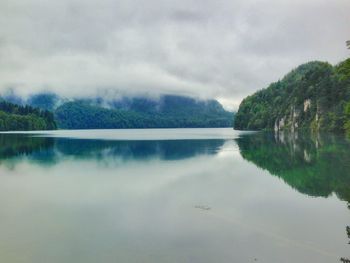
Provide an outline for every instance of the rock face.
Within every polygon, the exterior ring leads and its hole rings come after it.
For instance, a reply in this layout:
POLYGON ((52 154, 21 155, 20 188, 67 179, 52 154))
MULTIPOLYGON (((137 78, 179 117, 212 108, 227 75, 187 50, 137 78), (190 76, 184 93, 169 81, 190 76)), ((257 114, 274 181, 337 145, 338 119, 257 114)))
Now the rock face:
POLYGON ((304 102, 304 112, 306 112, 310 109, 311 105, 311 100, 310 99, 306 99, 304 102))
POLYGON ((285 126, 285 117, 282 117, 282 118, 278 120, 277 118, 275 122, 276 123, 275 125, 275 129, 273 130, 277 131, 282 130, 285 126))
MULTIPOLYGON (((322 62, 311 62, 304 64, 293 70, 278 82, 273 83, 265 89, 259 91, 243 100, 235 117, 234 128, 240 130, 273 130, 278 131, 287 130, 293 132, 302 129, 322 130, 333 131, 343 131, 348 120, 350 130, 350 121, 345 113, 346 105, 350 103, 350 59, 347 60, 334 67, 328 63, 322 62)), ((349 107, 349 119, 350 117, 350 105, 349 107)))
POLYGON ((311 108, 312 100, 310 99, 305 99, 302 105, 292 105, 290 108, 289 113, 276 118, 274 124, 273 130, 277 132, 287 130, 293 132, 297 131, 300 126, 300 124, 305 126, 305 116, 309 115, 314 117, 311 117, 310 128, 315 128, 317 131, 320 127, 319 109, 316 106, 316 110, 314 113, 311 108), (315 127, 311 127, 312 124, 315 127))
POLYGON ((290 115, 284 116, 280 119, 276 118, 274 129, 276 132, 284 130, 289 128, 291 132, 292 132, 296 131, 299 127, 298 121, 299 123, 300 119, 299 121, 300 112, 301 111, 297 110, 295 106, 292 106, 290 115))

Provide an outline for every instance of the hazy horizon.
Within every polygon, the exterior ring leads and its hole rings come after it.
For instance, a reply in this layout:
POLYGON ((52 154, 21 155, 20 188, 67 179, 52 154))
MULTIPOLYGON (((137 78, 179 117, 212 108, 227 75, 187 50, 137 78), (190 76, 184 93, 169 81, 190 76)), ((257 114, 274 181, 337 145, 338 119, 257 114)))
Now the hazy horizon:
POLYGON ((346 0, 327 1, 323 0, 243 1, 151 1, 146 4, 142 1, 82 0, 63 0, 58 2, 38 0, 21 1, 17 0, 2 0, 0 4, 0 48, 0 93, 10 89, 20 94, 26 95, 38 92, 52 92, 65 96, 76 96, 81 94, 92 96, 104 92, 107 96, 111 94, 136 94, 154 96, 162 94, 185 95, 200 98, 218 99, 226 109, 237 110, 240 101, 246 96, 281 78, 292 69, 305 62, 316 60, 326 61, 335 64, 350 56, 344 42, 350 38, 348 26, 350 22, 350 1, 346 0))

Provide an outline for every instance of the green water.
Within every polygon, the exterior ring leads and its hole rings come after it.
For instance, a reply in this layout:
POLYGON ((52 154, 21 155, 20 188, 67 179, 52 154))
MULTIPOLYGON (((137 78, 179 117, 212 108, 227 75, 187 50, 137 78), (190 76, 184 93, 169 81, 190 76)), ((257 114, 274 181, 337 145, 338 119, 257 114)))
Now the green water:
POLYGON ((231 129, 167 129, 163 130, 122 130, 58 131, 0 135, 0 262, 13 263, 150 262, 339 262, 342 257, 350 257, 346 226, 350 225, 350 142, 341 136, 329 135, 312 136, 238 132, 231 129))

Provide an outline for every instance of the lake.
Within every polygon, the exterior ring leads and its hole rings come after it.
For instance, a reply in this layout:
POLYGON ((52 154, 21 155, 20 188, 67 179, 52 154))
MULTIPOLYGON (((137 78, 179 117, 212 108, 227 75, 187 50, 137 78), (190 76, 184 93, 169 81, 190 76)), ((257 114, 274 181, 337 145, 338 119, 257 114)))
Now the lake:
POLYGON ((323 134, 315 136, 241 132, 230 129, 150 129, 146 130, 105 130, 63 131, 23 133, 2 133, 0 139, 0 262, 20 263, 160 262, 340 262, 341 257, 350 258, 350 246, 346 228, 350 223, 350 142, 341 136, 323 134))

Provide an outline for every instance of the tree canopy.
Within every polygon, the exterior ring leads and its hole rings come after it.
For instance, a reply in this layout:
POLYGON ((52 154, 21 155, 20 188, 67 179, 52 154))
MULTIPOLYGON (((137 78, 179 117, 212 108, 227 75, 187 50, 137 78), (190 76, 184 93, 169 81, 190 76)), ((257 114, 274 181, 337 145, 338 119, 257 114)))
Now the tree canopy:
POLYGON ((0 103, 0 131, 19 131, 38 130, 48 130, 57 129, 53 114, 51 112, 28 106, 22 106, 10 103, 2 100, 0 103))
POLYGON ((234 128, 244 130, 260 130, 285 129, 289 130, 302 129, 310 129, 343 132, 344 131, 350 131, 350 58, 333 67, 330 63, 314 61, 304 64, 293 70, 280 80, 271 84, 265 89, 259 91, 243 100, 235 117, 235 121, 234 128))

